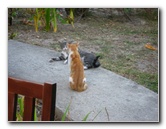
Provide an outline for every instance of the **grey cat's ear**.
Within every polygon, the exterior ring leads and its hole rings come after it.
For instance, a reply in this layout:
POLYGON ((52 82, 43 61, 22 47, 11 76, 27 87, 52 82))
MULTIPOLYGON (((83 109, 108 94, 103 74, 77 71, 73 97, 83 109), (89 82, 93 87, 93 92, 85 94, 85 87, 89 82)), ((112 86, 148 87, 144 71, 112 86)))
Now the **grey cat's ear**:
POLYGON ((64 50, 64 51, 68 49, 67 42, 63 45, 62 50, 64 50))
POLYGON ((66 47, 69 48, 70 44, 68 43, 66 43, 66 47))
POLYGON ((82 58, 81 56, 81 61, 84 63, 85 56, 83 56, 82 58))
POLYGON ((68 48, 66 44, 63 49, 64 51, 67 50, 67 49, 68 48))

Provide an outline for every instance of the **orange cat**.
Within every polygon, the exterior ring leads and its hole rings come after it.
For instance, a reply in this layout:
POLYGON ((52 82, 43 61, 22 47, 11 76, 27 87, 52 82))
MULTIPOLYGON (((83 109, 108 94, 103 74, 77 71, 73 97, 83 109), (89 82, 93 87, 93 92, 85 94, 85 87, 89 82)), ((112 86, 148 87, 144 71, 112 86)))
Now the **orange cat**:
POLYGON ((74 43, 76 44, 67 44, 68 52, 69 50, 68 62, 70 69, 70 75, 69 80, 71 89, 81 92, 79 91, 83 91, 87 89, 86 79, 84 75, 84 70, 82 61, 80 57, 80 55, 78 51, 78 47, 79 43, 74 43))

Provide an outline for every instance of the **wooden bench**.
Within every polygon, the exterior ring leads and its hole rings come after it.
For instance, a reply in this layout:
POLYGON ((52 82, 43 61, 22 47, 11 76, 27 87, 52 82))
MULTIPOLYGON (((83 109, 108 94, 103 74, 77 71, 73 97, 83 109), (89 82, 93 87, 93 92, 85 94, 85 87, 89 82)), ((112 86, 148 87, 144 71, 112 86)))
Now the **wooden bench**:
POLYGON ((8 80, 8 121, 16 121, 16 117, 17 103, 18 94, 25 96, 24 99, 24 110, 23 121, 33 121, 34 119, 35 100, 35 98, 41 99, 42 101, 42 113, 41 120, 44 121, 53 121, 54 119, 55 112, 56 96, 56 84, 52 84, 44 83, 44 85, 26 81, 25 80, 21 80, 14 78, 9 77, 8 80))

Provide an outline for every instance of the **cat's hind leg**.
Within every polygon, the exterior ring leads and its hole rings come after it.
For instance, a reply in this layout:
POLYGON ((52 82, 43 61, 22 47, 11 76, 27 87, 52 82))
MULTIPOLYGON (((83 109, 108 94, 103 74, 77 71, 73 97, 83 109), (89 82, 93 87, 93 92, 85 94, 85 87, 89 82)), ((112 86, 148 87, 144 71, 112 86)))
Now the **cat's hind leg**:
POLYGON ((69 77, 70 88, 74 90, 75 90, 73 78, 71 77, 69 77))
POLYGON ((84 84, 86 82, 86 78, 84 78, 83 81, 84 84))
POLYGON ((74 83, 73 80, 73 78, 71 77, 69 77, 69 82, 74 83))
POLYGON ((83 90, 86 90, 87 89, 86 78, 84 78, 83 81, 83 90))

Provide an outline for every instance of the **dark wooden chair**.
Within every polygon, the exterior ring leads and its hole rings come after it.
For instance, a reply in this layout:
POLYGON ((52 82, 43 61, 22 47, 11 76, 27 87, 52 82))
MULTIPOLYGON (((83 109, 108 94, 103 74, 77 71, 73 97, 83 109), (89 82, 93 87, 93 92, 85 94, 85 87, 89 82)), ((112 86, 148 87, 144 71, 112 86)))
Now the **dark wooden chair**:
POLYGON ((42 113, 41 120, 44 121, 53 121, 54 119, 55 112, 56 96, 56 84, 52 84, 44 83, 44 85, 26 81, 25 80, 21 80, 9 77, 8 80, 8 121, 16 121, 17 100, 18 94, 24 95, 24 110, 23 121, 33 121, 34 119, 35 97, 42 100, 42 113))

